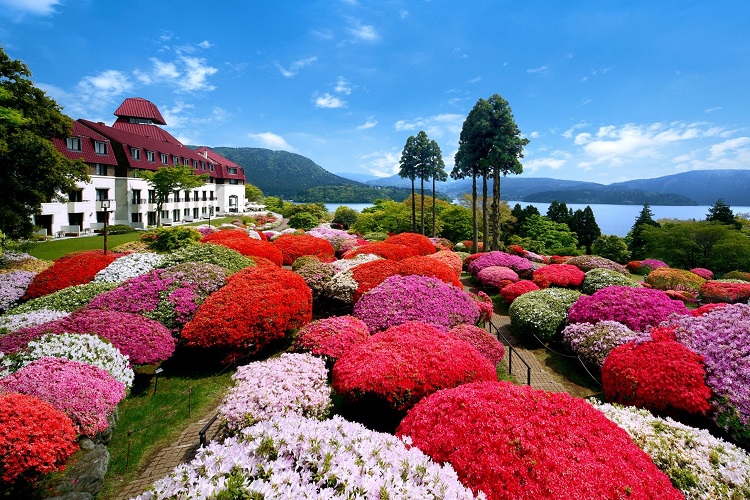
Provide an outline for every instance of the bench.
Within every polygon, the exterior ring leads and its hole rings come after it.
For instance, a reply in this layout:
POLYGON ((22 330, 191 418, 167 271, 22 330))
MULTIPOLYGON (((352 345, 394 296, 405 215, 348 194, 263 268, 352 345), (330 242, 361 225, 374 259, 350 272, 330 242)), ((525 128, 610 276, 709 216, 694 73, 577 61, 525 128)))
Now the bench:
POLYGON ((81 232, 81 229, 79 225, 64 225, 62 226, 61 227, 60 232, 62 232, 64 236, 80 236, 81 232))

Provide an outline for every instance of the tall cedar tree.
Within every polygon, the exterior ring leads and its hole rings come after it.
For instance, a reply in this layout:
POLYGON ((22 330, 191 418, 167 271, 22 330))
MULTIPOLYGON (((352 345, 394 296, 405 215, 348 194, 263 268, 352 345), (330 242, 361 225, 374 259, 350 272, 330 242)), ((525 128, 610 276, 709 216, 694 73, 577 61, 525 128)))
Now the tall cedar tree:
POLYGON ((425 234, 424 201, 424 180, 429 177, 430 167, 430 143, 425 131, 420 131, 415 138, 415 145, 419 161, 417 165, 416 172, 417 176, 420 180, 420 220, 421 234, 425 234))
POLYGON ((3 167, 4 192, 0 199, 0 230, 11 238, 29 237, 33 231, 32 216, 41 213, 41 204, 74 190, 78 181, 88 181, 87 167, 81 160, 73 161, 66 158, 54 147, 51 138, 67 138, 72 133, 72 120, 61 113, 61 107, 41 90, 35 87, 29 78, 32 74, 25 64, 17 60, 12 60, 0 46, 0 163, 3 167))
POLYGON ((643 231, 647 226, 660 227, 659 223, 653 219, 653 214, 648 203, 645 203, 635 222, 627 236, 628 244, 628 248, 631 253, 631 258, 636 259, 642 259, 646 256, 644 255, 646 241, 643 237, 643 231))
POLYGON ((399 161, 400 167, 398 174, 401 178, 407 178, 411 180, 412 220, 412 232, 416 232, 415 181, 417 177, 418 167, 420 159, 417 147, 417 140, 415 136, 411 136, 407 139, 399 161))
POLYGON ((554 199, 548 208, 546 215, 547 217, 555 222, 569 224, 573 216, 572 209, 568 209, 567 205, 563 202, 561 203, 554 199))
POLYGON ((431 140, 429 144, 430 156, 430 171, 429 173, 432 179, 432 237, 436 238, 436 227, 435 223, 436 219, 436 181, 442 182, 447 180, 447 173, 445 170, 445 165, 440 147, 436 141, 431 140))
POLYGON ((576 233, 579 245, 584 245, 586 249, 586 254, 590 256, 592 249, 592 245, 595 240, 601 236, 601 230, 596 222, 594 214, 590 206, 586 206, 583 210, 576 210, 570 219, 568 225, 572 231, 576 233))
POLYGON ((710 207, 706 216, 706 221, 713 222, 735 226, 739 229, 742 225, 737 223, 734 215, 729 205, 725 203, 723 199, 720 198, 710 207))
POLYGON ((209 177, 207 174, 195 175, 192 168, 186 165, 168 166, 164 165, 155 171, 143 171, 138 174, 147 181, 155 191, 155 196, 157 219, 157 227, 161 226, 161 213, 163 205, 167 202, 168 196, 176 190, 187 190, 203 186, 209 177))

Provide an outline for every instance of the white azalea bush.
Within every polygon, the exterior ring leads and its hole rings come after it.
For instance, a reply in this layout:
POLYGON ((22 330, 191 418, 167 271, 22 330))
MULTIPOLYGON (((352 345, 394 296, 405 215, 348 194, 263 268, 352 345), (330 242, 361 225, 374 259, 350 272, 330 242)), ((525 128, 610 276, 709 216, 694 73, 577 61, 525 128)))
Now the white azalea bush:
POLYGON ((354 295, 359 285, 353 276, 351 268, 344 271, 336 273, 326 284, 324 288, 325 294, 330 297, 351 304, 354 299, 354 295))
MULTIPOLYGON (((136 500, 179 498, 204 499, 210 498, 317 499, 381 499, 398 500, 428 499, 459 500, 475 498, 471 491, 460 483, 454 470, 448 465, 437 464, 415 447, 407 448, 406 444, 393 435, 372 431, 359 424, 349 422, 338 416, 330 420, 321 421, 292 416, 274 418, 245 429, 241 436, 229 437, 223 444, 213 443, 202 449, 191 463, 178 466, 171 474, 157 482, 136 500)), ((481 492, 477 498, 486 498, 481 492)))
POLYGON ((14 314, 7 314, 0 317, 0 334, 4 331, 11 332, 24 328, 36 326, 48 322, 61 319, 71 314, 70 312, 51 309, 39 309, 28 312, 21 312, 14 314))
POLYGON ((100 282, 121 283, 131 278, 145 274, 158 267, 164 261, 165 257, 160 254, 148 252, 139 252, 126 255, 118 258, 96 274, 94 278, 94 282, 100 282))
POLYGON ((30 342, 24 352, 15 355, 15 370, 19 369, 41 358, 50 357, 67 359, 95 366, 106 371, 115 379, 124 384, 127 390, 131 389, 134 378, 134 373, 127 356, 123 354, 115 346, 95 335, 63 333, 64 334, 48 334, 30 342))
POLYGON ((625 430, 639 447, 650 456, 659 469, 663 471, 688 500, 697 499, 739 499, 750 498, 750 456, 747 451, 712 435, 707 430, 690 427, 668 418, 656 417, 646 410, 633 407, 626 407, 592 401, 593 405, 604 413, 611 420, 625 430))
POLYGON ((235 384, 225 397, 218 410, 228 433, 233 434, 250 425, 277 416, 297 415, 320 419, 327 417, 331 404, 331 390, 328 384, 328 374, 324 360, 309 353, 284 353, 279 357, 238 367, 233 377, 235 384))

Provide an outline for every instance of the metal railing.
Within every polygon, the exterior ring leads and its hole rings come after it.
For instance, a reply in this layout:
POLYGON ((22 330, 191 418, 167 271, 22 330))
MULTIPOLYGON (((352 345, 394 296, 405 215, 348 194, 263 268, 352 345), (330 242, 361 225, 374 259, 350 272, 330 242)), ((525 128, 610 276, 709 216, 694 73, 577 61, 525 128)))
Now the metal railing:
POLYGON ((530 386, 531 384, 531 367, 503 334, 499 328, 490 320, 488 323, 489 325, 488 331, 501 341, 508 349, 508 372, 512 375, 513 358, 514 354, 526 367, 526 384, 530 386))
POLYGON ((204 425, 199 432, 199 441, 200 447, 205 447, 207 444, 206 434, 209 429, 215 422, 219 418, 219 413, 217 413, 204 425))

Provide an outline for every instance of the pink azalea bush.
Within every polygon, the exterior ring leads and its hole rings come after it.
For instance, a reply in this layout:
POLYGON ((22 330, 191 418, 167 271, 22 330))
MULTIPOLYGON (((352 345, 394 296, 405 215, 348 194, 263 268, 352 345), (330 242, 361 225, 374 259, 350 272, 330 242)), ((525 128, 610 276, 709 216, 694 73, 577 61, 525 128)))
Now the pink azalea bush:
POLYGON ((551 286, 565 288, 576 288, 580 286, 584 279, 585 273, 577 267, 569 264, 549 264, 533 271, 531 280, 541 288, 547 288, 551 286))
POLYGON ((464 324, 460 324, 451 329, 449 333, 457 338, 466 342, 472 346, 495 366, 502 360, 505 355, 505 348, 501 342, 486 330, 475 325, 464 324))
POLYGON ((473 259, 469 265, 468 270, 475 277, 483 268, 491 266, 500 266, 510 268, 520 275, 529 275, 534 268, 532 262, 522 257, 499 251, 492 251, 480 254, 477 258, 473 259))
POLYGON ((496 288, 503 282, 510 282, 514 283, 520 280, 517 273, 508 267, 496 266, 489 266, 482 269, 478 272, 476 277, 483 286, 488 287, 496 288))
POLYGON ((511 304, 519 297, 526 293, 540 289, 532 280, 521 280, 517 282, 503 287, 500 291, 501 296, 506 303, 511 304))
POLYGON ((435 253, 426 256, 448 265, 450 267, 458 274, 460 274, 463 268, 463 260, 459 254, 450 250, 441 250, 435 253))
POLYGON ((584 323, 570 324, 563 329, 563 339, 570 347, 572 351, 588 364, 601 368, 604 360, 613 348, 635 340, 645 340, 650 338, 648 334, 635 332, 624 325, 615 321, 604 320, 594 324, 584 323))
POLYGON ((48 357, 37 360, 10 375, 0 380, 0 389, 33 396, 49 403, 66 414, 72 421, 78 433, 89 436, 93 436, 109 427, 107 418, 125 396, 125 385, 116 380, 103 369, 86 364, 66 359, 48 357))
POLYGON ((355 317, 348 315, 344 316, 334 316, 313 321, 302 327, 296 334, 294 345, 297 350, 309 351, 313 354, 327 357, 336 360, 354 346, 368 339, 370 335, 367 324, 355 317))
POLYGON ((714 274, 711 270, 704 268, 692 268, 694 269, 690 269, 690 272, 697 275, 702 278, 706 280, 710 280, 714 278, 714 274))

